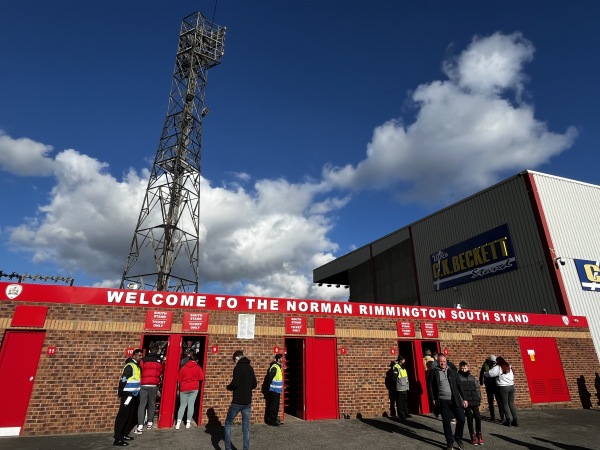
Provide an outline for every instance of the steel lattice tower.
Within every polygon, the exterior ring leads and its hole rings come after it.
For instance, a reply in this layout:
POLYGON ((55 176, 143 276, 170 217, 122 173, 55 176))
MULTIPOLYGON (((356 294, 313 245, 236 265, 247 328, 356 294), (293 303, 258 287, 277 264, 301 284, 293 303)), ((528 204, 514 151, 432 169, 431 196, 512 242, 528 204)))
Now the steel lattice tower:
POLYGON ((121 288, 133 287, 151 290, 197 292, 198 286, 200 207, 201 145, 202 120, 208 111, 204 103, 208 69, 219 64, 224 53, 224 44, 226 29, 208 21, 201 13, 196 12, 183 19, 178 45, 167 114, 146 192, 121 282, 121 288))

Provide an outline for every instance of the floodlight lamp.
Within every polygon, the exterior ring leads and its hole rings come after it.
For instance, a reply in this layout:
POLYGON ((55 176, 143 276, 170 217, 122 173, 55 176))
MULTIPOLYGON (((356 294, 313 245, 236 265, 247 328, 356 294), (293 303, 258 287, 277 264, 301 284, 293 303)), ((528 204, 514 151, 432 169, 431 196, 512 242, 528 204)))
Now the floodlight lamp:
POLYGON ((129 282, 126 287, 128 288, 126 289, 134 290, 138 289, 139 285, 138 283, 134 282, 129 282))

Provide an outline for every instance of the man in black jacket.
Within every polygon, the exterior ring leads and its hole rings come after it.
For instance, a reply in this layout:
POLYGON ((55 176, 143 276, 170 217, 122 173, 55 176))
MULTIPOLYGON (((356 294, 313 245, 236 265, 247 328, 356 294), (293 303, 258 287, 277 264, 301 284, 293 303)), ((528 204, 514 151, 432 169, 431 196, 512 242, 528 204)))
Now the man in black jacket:
POLYGON ((250 446, 250 422, 252 395, 252 390, 257 387, 257 380, 253 369, 248 358, 244 356, 243 351, 239 350, 233 353, 233 360, 235 364, 232 380, 226 389, 233 392, 232 402, 227 413, 224 427, 225 431, 225 450, 231 450, 231 426, 238 413, 242 412, 243 450, 249 450, 250 446))
POLYGON ((462 443, 462 439, 465 420, 464 408, 468 407, 468 403, 464 398, 464 394, 460 386, 457 382, 457 373, 448 367, 446 357, 440 354, 438 357, 438 365, 432 370, 428 380, 428 393, 433 402, 439 409, 442 420, 447 450, 452 450, 454 442, 457 449, 463 450, 462 443), (453 436, 451 422, 453 415, 456 419, 455 432, 453 436))
POLYGON ((282 362, 283 354, 279 353, 276 354, 267 371, 261 389, 266 402, 264 419, 266 424, 272 426, 279 426, 283 424, 279 421, 280 398, 283 387, 283 373, 282 362))

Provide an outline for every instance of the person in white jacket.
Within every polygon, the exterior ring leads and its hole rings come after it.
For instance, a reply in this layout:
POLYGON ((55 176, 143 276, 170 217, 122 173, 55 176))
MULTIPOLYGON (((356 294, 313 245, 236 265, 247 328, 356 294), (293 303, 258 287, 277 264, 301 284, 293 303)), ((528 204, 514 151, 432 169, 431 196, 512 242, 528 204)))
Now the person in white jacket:
POLYGON ((515 390, 514 381, 514 374, 512 368, 503 357, 497 357, 496 361, 497 365, 490 369, 486 374, 492 377, 497 377, 496 381, 505 416, 505 420, 502 425, 509 426, 518 426, 516 410, 514 403, 515 390))

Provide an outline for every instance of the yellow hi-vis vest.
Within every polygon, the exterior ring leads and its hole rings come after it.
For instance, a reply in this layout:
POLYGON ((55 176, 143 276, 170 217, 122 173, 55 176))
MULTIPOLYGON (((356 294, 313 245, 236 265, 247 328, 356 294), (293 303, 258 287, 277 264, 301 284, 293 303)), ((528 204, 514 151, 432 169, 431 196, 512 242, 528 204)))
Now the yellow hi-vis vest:
POLYGON ((122 381, 126 381, 126 385, 123 389, 124 392, 130 392, 133 396, 137 396, 141 388, 141 370, 139 366, 134 363, 130 362, 125 365, 124 370, 128 365, 132 367, 133 371, 133 375, 128 379, 122 381))
POLYGON ((409 382, 407 372, 403 367, 398 364, 394 364, 394 373, 398 373, 398 377, 396 381, 396 391, 409 391, 409 382))
POLYGON ((276 369, 276 373, 270 385, 269 390, 270 391, 277 393, 281 393, 282 392, 283 382, 283 376, 281 368, 279 364, 275 363, 274 362, 270 368, 271 371, 275 367, 276 369))

